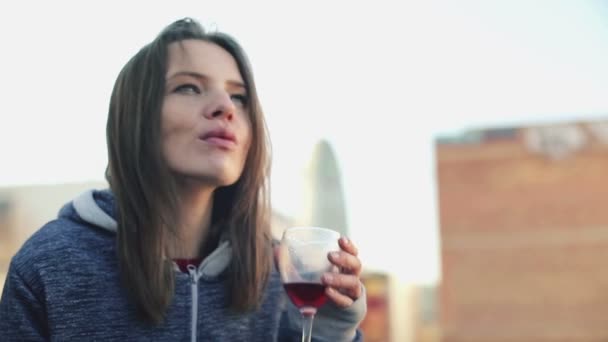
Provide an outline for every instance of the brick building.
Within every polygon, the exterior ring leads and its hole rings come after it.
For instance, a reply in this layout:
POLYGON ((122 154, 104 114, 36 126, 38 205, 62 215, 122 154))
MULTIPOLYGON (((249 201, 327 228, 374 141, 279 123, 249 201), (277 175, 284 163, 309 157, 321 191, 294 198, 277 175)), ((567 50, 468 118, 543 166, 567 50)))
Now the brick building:
POLYGON ((608 124, 603 122, 487 130, 471 132, 455 137, 438 139, 436 145, 441 240, 442 276, 439 299, 440 322, 444 341, 608 341, 608 206, 608 124))

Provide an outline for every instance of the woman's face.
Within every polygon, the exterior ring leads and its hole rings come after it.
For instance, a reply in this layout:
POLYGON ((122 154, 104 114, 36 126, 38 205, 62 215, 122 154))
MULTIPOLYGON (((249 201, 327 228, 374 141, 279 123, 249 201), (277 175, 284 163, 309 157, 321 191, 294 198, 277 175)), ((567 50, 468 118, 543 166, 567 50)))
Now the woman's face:
POLYGON ((161 116, 161 138, 164 158, 172 172, 184 180, 195 180, 201 183, 215 187, 230 185, 238 180, 242 172, 251 142, 251 124, 246 102, 247 93, 235 60, 227 51, 212 43, 199 40, 186 40, 179 42, 171 43, 168 48, 168 67, 164 100, 161 116))

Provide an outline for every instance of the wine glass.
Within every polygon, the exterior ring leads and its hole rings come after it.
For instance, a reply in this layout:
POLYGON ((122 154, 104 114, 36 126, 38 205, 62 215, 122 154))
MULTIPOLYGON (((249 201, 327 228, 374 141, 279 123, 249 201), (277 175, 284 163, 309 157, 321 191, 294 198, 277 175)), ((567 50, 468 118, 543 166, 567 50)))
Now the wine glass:
POLYGON ((316 227, 292 227, 284 231, 277 253, 277 262, 283 285, 288 296, 293 304, 299 309, 302 316, 302 341, 307 342, 311 341, 313 320, 318 308, 326 302, 325 286, 321 282, 322 275, 327 272, 337 272, 337 268, 328 260, 328 253, 341 250, 338 244, 339 233, 331 229, 316 227))

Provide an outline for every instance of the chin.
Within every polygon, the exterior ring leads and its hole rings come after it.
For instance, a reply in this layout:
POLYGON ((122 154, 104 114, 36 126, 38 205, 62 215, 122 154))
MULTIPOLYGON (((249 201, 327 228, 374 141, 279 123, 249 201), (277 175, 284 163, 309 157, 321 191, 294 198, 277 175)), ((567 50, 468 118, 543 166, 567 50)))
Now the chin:
POLYGON ((217 184, 216 182, 217 187, 225 187, 233 185, 238 181, 238 178, 234 179, 226 179, 218 180, 217 184))
POLYGON ((225 167, 228 165, 214 165, 210 163, 202 167, 199 165, 190 165, 186 167, 178 168, 177 167, 173 169, 178 179, 181 179, 195 186, 224 187, 235 184, 240 178, 243 171, 235 167, 225 167))
POLYGON ((184 176, 186 178, 195 181, 198 183, 206 185, 213 187, 224 187, 232 185, 236 183, 239 179, 239 175, 234 175, 223 173, 219 174, 201 173, 193 173, 184 176))

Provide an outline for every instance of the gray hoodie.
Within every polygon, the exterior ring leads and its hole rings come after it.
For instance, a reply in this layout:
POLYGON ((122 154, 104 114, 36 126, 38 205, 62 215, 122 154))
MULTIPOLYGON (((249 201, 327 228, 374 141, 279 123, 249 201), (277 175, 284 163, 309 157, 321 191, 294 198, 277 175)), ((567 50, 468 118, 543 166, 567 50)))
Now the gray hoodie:
MULTIPOLYGON (((260 307, 257 311, 240 314, 229 311, 226 305, 229 299, 225 289, 225 270, 231 259, 231 245, 225 240, 196 268, 192 266, 186 274, 176 268, 174 297, 162 324, 153 326, 140 320, 119 279, 115 236, 116 226, 113 195, 108 190, 85 192, 62 208, 58 218, 46 224, 29 239, 12 259, 0 302, 0 340, 5 341, 35 341, 42 340, 67 341, 299 341, 301 325, 298 309, 287 300, 277 272, 273 270, 260 307)), ((366 311, 366 300, 364 295, 347 309, 340 309, 329 302, 320 308, 313 325, 313 341, 362 341, 362 336, 357 328, 366 311)))

